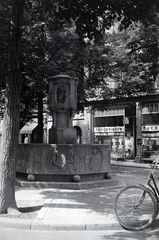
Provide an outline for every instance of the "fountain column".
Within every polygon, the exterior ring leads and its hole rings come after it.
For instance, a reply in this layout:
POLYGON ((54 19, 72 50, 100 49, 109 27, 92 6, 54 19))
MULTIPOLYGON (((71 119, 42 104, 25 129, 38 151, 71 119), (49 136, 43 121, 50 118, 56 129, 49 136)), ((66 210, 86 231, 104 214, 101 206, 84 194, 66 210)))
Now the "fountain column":
POLYGON ((49 78, 49 106, 50 112, 52 116, 53 122, 52 128, 50 129, 49 136, 49 143, 64 144, 68 143, 72 143, 76 144, 76 131, 72 126, 72 116, 77 106, 77 88, 78 82, 77 78, 71 77, 68 75, 64 74, 60 74, 56 76, 54 76, 49 78))

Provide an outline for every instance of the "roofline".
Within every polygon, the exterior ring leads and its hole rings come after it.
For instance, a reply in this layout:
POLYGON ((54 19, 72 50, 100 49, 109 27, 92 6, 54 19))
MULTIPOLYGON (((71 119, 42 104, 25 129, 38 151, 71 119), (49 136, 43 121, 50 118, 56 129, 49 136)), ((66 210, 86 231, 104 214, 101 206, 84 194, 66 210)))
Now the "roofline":
POLYGON ((89 100, 87 101, 86 106, 92 106, 90 105, 98 106, 102 106, 100 105, 104 103, 108 105, 113 105, 115 104, 120 105, 118 104, 134 105, 136 101, 137 102, 143 102, 156 101, 158 97, 158 102, 159 100, 159 93, 155 93, 157 94, 151 95, 141 96, 125 97, 110 99, 103 99, 89 100))

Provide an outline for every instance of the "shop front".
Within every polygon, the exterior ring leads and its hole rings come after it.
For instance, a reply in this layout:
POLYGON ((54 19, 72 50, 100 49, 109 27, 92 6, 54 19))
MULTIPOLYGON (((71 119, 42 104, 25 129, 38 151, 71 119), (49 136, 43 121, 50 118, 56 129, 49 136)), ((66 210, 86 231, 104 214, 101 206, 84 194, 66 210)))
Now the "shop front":
POLYGON ((142 108, 142 160, 145 161, 150 161, 155 159, 157 154, 158 154, 159 148, 159 102, 151 102, 149 103, 143 103, 142 108))
POLYGON ((134 158, 135 153, 134 140, 135 131, 134 130, 135 125, 134 124, 134 115, 135 113, 132 107, 128 106, 124 107, 123 105, 123 108, 116 107, 102 111, 96 109, 94 112, 94 142, 97 144, 106 144, 109 138, 111 139, 111 160, 121 160, 130 159, 134 158))
POLYGON ((117 100, 112 103, 101 101, 97 102, 92 102, 93 109, 92 114, 93 122, 91 126, 92 135, 94 139, 94 143, 99 144, 104 144, 111 139, 111 160, 128 160, 132 160, 136 162, 143 162, 148 163, 153 161, 156 157, 159 152, 159 96, 158 92, 147 95, 139 95, 134 97, 124 98, 117 101, 117 100), (102 110, 99 109, 102 105, 102 110))

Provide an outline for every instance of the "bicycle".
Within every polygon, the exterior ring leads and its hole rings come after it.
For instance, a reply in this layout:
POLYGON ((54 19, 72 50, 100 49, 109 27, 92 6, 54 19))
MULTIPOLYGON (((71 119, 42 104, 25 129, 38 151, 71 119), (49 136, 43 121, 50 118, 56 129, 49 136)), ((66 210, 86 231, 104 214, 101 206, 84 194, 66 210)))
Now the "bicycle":
POLYGON ((117 219, 121 226, 128 230, 132 230, 137 231, 142 230, 149 227, 157 216, 158 212, 159 194, 159 190, 155 181, 154 176, 153 176, 156 168, 159 161, 159 154, 158 156, 151 166, 151 169, 149 174, 145 185, 140 184, 138 185, 127 186, 118 193, 115 200, 115 212, 117 219))

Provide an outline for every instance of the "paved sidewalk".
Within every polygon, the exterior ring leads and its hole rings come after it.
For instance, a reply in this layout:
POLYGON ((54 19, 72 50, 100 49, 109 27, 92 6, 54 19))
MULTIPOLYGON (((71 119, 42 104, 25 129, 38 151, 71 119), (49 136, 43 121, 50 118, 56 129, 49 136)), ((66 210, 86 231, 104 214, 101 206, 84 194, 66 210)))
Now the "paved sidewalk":
MULTIPOLYGON (((46 230, 109 230, 113 229, 115 230, 122 229, 117 220, 114 213, 114 201, 117 194, 122 187, 126 186, 127 180, 120 175, 120 169, 118 173, 112 173, 112 178, 106 182, 105 187, 82 190, 70 190, 57 188, 52 188, 51 184, 30 182, 24 181, 17 179, 16 188, 16 199, 18 207, 23 212, 18 216, 14 215, 14 213, 7 216, 0 216, 0 227, 27 229, 46 230)), ((123 167, 128 166, 129 168, 133 164, 133 167, 143 167, 133 163, 129 164, 125 163, 114 162, 111 166, 117 166, 114 168, 118 169, 118 166, 123 167)), ((134 178, 136 182, 140 179, 134 178)), ((129 174, 126 178, 129 179, 129 174)))
POLYGON ((111 181, 114 181, 114 175, 111 180, 107 180, 109 184, 108 183, 106 187, 83 190, 71 190, 63 189, 47 188, 43 188, 33 187, 34 183, 29 188, 25 187, 16 186, 16 199, 18 207, 23 211, 26 209, 26 213, 22 213, 19 217, 17 216, 8 216, 0 216, 0 226, 4 227, 26 229, 53 230, 93 230, 97 229, 102 230, 114 228, 119 229, 121 228, 118 223, 115 217, 114 212, 114 200, 117 193, 121 188, 125 186, 125 181, 122 179, 118 180, 116 185, 111 186, 111 181), (32 211, 32 214, 27 212, 32 211))

